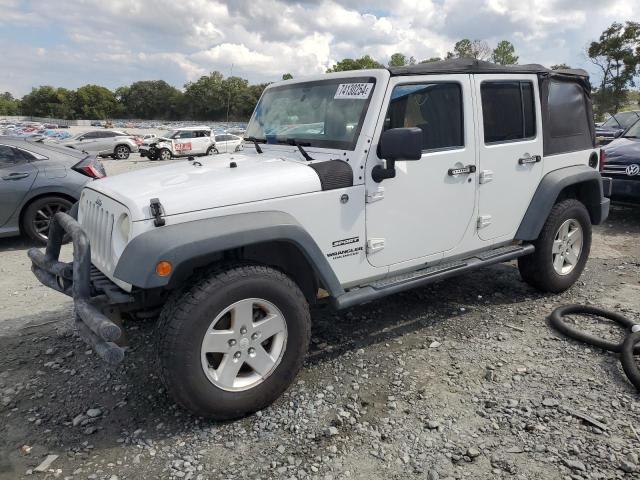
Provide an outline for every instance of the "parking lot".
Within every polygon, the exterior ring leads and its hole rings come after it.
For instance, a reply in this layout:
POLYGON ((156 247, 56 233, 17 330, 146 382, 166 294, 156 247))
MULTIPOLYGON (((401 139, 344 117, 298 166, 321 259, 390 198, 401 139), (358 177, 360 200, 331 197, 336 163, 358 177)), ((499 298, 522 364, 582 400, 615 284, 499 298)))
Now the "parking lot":
MULTIPOLYGON (((582 279, 564 295, 541 295, 521 281, 514 264, 501 265, 337 313, 322 305, 313 308, 312 350, 294 386, 271 407, 242 421, 220 424, 190 416, 168 400, 154 369, 153 321, 127 324, 127 334, 131 349, 121 367, 109 369, 73 334, 71 300, 39 284, 30 271, 26 251, 31 246, 25 239, 0 239, 0 472, 0 480, 27 477, 100 479, 171 478, 307 478, 328 479, 385 477, 393 479, 496 478, 541 479, 559 478, 588 479, 632 478, 640 472, 640 397, 626 379, 615 356, 562 338, 549 328, 545 318, 554 307, 566 303, 586 303, 612 308, 640 321, 640 207, 615 204, 605 225, 596 227, 591 255, 582 279), (57 456, 44 473, 33 470, 49 455, 57 456)), ((133 155, 128 161, 105 161, 109 174, 157 165, 133 155)), ((615 328, 585 320, 585 325, 607 336, 619 335, 615 328)))

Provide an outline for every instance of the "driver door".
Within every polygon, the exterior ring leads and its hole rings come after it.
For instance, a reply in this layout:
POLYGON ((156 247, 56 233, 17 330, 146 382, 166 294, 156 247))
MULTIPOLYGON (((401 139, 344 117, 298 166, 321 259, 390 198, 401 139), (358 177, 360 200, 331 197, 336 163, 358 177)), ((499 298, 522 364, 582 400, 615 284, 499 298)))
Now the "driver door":
POLYGON ((429 76, 391 79, 374 137, 374 143, 378 142, 383 131, 390 128, 419 127, 423 135, 423 154, 419 161, 396 161, 396 177, 377 183, 371 178, 371 169, 380 162, 373 144, 369 153, 366 179, 367 201, 366 208, 367 258, 373 266, 379 267, 408 262, 419 263, 442 257, 461 243, 473 219, 476 201, 476 155, 471 81, 468 75, 429 76), (451 169, 465 169, 473 170, 468 173, 453 173, 451 169))
POLYGON ((21 150, 5 145, 0 145, 0 226, 4 225, 12 215, 30 190, 34 182, 38 172, 36 168, 32 164, 27 161, 26 156, 21 150))

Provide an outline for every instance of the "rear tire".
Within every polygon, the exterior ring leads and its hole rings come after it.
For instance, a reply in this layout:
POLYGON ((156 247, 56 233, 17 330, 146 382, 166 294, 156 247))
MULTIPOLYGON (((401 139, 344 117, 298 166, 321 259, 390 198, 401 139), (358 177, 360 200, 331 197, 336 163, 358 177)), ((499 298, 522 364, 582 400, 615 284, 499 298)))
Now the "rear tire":
POLYGON ((216 147, 212 146, 208 148, 206 152, 206 156, 212 155, 214 154, 218 154, 219 152, 216 147))
POLYGON ((197 415, 218 420, 227 420, 242 417, 268 406, 288 388, 302 365, 307 352, 310 336, 310 316, 307 301, 297 285, 283 273, 268 267, 257 265, 239 265, 214 270, 196 280, 191 288, 175 295, 167 302, 160 316, 156 332, 159 372, 165 387, 178 404, 197 415))
POLYGON ((554 205, 543 227, 537 240, 533 242, 535 253, 518 258, 518 265, 522 279, 535 288, 543 292, 560 293, 571 287, 578 279, 583 271, 590 252, 592 233, 591 223, 588 211, 582 203, 574 199, 568 199, 554 205))
POLYGON ((37 199, 29 204, 22 216, 22 230, 26 235, 39 244, 43 245, 47 244, 49 224, 55 213, 62 212, 68 212, 74 203, 65 198, 56 196, 47 196, 37 199))
POLYGON ((125 160, 129 158, 131 150, 130 149, 127 145, 117 145, 114 150, 113 158, 119 160, 125 160))

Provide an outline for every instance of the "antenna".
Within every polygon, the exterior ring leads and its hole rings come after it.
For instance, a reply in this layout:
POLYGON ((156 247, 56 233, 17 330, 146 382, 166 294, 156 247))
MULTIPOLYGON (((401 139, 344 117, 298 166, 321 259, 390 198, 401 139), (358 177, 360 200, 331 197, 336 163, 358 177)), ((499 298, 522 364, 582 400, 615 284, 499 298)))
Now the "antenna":
MULTIPOLYGON (((231 83, 229 83, 228 94, 227 108, 226 123, 226 128, 228 131, 229 127, 229 122, 230 108, 231 88, 231 83)), ((231 65, 230 71, 230 75, 229 80, 233 75, 233 62, 231 65)))

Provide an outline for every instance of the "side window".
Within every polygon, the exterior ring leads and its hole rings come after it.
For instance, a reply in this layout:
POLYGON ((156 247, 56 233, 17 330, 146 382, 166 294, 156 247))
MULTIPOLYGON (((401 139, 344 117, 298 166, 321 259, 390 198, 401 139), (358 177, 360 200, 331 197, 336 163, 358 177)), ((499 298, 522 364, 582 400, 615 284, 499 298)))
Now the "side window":
POLYGON ((461 85, 455 83, 425 83, 421 84, 399 85, 394 88, 385 120, 384 129, 411 127, 419 127, 422 131, 422 139, 423 150, 429 150, 447 148, 455 148, 464 146, 464 137, 462 95, 461 85))
POLYGON ((94 139, 99 138, 99 134, 102 132, 90 132, 86 134, 85 134, 83 138, 86 140, 90 139, 94 139))
POLYGON ((481 91, 485 143, 491 143, 529 139, 536 136, 534 91, 532 83, 527 81, 498 81, 494 82, 482 82, 481 91))
POLYGON ((23 162, 24 158, 21 151, 5 145, 0 145, 0 167, 5 167, 14 165, 23 162))
POLYGON ((221 135, 216 135, 215 137, 215 141, 218 142, 222 142, 223 140, 223 136, 221 135))
POLYGON ((176 137, 176 138, 183 139, 194 138, 194 132, 192 131, 180 131, 176 137))

